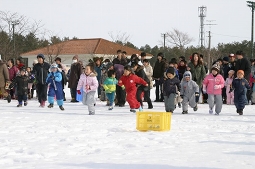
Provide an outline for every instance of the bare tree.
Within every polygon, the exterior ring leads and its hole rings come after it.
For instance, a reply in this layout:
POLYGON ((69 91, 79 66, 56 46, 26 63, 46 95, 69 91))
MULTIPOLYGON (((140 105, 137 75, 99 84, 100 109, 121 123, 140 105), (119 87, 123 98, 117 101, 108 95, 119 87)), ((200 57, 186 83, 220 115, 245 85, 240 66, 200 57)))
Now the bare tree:
POLYGON ((12 56, 17 57, 17 53, 15 49, 15 43, 14 39, 16 35, 22 35, 24 36, 30 33, 38 34, 40 33, 39 31, 42 26, 41 26, 40 22, 30 22, 30 20, 24 16, 17 13, 12 13, 8 12, 0 11, 0 32, 6 32, 8 36, 9 37, 5 37, 1 36, 0 39, 0 44, 1 48, 0 51, 2 55, 3 53, 4 59, 7 59, 12 56))
POLYGON ((173 45, 182 49, 186 48, 185 47, 185 45, 187 45, 193 41, 194 41, 194 39, 190 37, 189 36, 188 34, 180 31, 176 29, 173 29, 173 31, 170 31, 166 33, 166 41, 171 44, 173 44, 173 45))
POLYGON ((108 33, 111 38, 113 42, 118 43, 124 46, 126 45, 130 38, 129 34, 128 36, 126 32, 122 33, 120 31, 116 33, 116 35, 113 34, 113 32, 110 32, 108 33))

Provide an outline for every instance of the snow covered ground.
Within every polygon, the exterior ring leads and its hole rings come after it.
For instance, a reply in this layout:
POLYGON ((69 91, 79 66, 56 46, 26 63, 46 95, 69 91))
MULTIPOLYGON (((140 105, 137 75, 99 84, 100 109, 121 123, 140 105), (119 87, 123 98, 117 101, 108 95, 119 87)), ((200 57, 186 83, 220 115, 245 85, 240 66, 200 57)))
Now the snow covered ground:
MULTIPOLYGON (((197 113, 190 108, 188 115, 181 115, 182 109, 178 108, 172 116, 171 130, 166 132, 140 132, 136 130, 136 115, 129 112, 129 106, 121 107, 116 107, 110 112, 103 102, 97 101, 96 108, 96 115, 92 116, 88 115, 87 107, 79 103, 70 103, 70 96, 68 100, 64 105, 65 111, 61 111, 56 104, 53 109, 45 108, 39 108, 39 103, 35 100, 30 100, 27 107, 16 108, 17 102, 13 101, 9 104, 4 100, 0 100, 0 169, 78 169, 80 168, 93 169, 182 169, 191 168, 210 169, 214 168, 219 169, 250 169, 255 168, 255 106, 250 105, 245 108, 243 116, 239 116, 235 111, 235 106, 224 105, 220 116, 208 115, 208 104, 199 104, 197 113)), ((153 103, 154 107, 153 111, 164 111, 163 103, 153 103)))

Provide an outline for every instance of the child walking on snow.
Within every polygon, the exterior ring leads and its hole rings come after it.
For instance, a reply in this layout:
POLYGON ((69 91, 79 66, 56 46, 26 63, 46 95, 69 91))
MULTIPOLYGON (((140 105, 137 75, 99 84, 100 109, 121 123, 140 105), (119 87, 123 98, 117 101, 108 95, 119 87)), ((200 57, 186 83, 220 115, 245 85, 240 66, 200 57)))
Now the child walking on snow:
POLYGON ((180 91, 180 80, 176 77, 175 76, 175 71, 173 67, 169 67, 166 73, 166 78, 163 83, 163 91, 165 107, 166 112, 170 112, 173 113, 173 110, 174 112, 176 105, 175 107, 175 103, 176 95, 177 91, 180 91))
POLYGON ((250 86, 248 82, 244 77, 244 71, 242 70, 238 70, 237 73, 237 78, 234 79, 232 83, 232 90, 234 90, 234 103, 236 107, 237 111, 236 112, 240 114, 238 115, 243 115, 243 109, 245 108, 245 104, 246 100, 245 98, 246 92, 245 94, 245 89, 246 87, 248 91, 250 88, 250 86))
POLYGON ((183 99, 182 104, 183 111, 182 114, 188 114, 188 107, 189 105, 194 109, 192 110, 197 111, 197 103, 199 100, 199 87, 196 82, 192 80, 192 75, 190 71, 186 71, 183 75, 183 79, 181 83, 181 87, 180 94, 183 99))
POLYGON ((46 79, 46 83, 50 84, 49 85, 48 96, 48 101, 50 104, 49 103, 48 108, 53 108, 54 104, 54 98, 56 95, 57 103, 58 105, 61 110, 64 110, 63 105, 63 94, 62 79, 62 75, 61 72, 63 71, 58 69, 58 65, 54 63, 55 64, 52 64, 49 71, 50 71, 46 79))
POLYGON ((94 66, 92 64, 88 64, 85 68, 84 72, 80 77, 77 88, 77 93, 80 94, 81 94, 81 89, 83 89, 83 100, 82 102, 83 104, 88 106, 89 115, 95 115, 95 94, 97 90, 98 86, 98 81, 96 77, 96 74, 94 70, 94 66))
POLYGON ((222 109, 222 103, 223 105, 222 98, 222 89, 224 86, 224 78, 219 74, 220 70, 220 66, 218 64, 214 64, 216 65, 213 65, 211 71, 213 73, 208 74, 203 81, 203 92, 208 94, 209 113, 209 114, 213 114, 213 108, 215 104, 215 115, 219 115, 222 109))
POLYGON ((117 82, 118 83, 116 78, 115 77, 115 72, 114 70, 110 70, 106 73, 108 74, 108 79, 107 77, 103 84, 104 90, 105 88, 106 97, 108 98, 109 102, 109 106, 110 106, 108 110, 112 110, 113 108, 113 104, 115 96, 116 86, 117 82))
POLYGON ((18 103, 17 107, 22 107, 22 101, 24 101, 24 106, 27 106, 27 101, 28 87, 28 83, 29 79, 27 75, 26 76, 26 71, 23 67, 20 71, 20 74, 19 74, 15 77, 13 81, 10 85, 9 87, 12 88, 16 86, 18 99, 18 103))
POLYGON ((139 111, 142 111, 142 108, 140 104, 137 100, 136 97, 137 89, 136 85, 139 84, 141 84, 145 86, 148 86, 148 84, 141 78, 136 75, 135 76, 132 72, 131 66, 128 65, 124 67, 124 73, 122 77, 121 75, 120 81, 119 79, 118 85, 121 86, 123 90, 126 89, 126 93, 127 93, 126 99, 130 106, 130 111, 134 113, 136 113, 136 110, 134 109, 139 109, 139 111))
POLYGON ((232 82, 234 78, 234 75, 235 71, 234 70, 230 70, 228 73, 228 77, 225 82, 226 92, 227 100, 227 104, 229 105, 233 105, 234 103, 234 93, 231 89, 232 85, 232 82))

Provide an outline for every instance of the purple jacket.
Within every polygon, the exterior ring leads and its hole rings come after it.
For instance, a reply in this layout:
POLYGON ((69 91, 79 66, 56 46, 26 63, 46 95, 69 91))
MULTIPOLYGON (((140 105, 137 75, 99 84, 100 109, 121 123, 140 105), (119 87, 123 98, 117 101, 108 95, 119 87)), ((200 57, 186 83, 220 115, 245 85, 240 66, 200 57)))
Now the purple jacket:
POLYGON ((116 74, 116 78, 118 81, 123 74, 124 72, 124 66, 120 64, 114 64, 114 70, 116 74))
POLYGON ((82 87, 83 91, 87 93, 91 91, 96 91, 98 87, 98 83, 97 79, 96 74, 92 73, 90 75, 86 75, 84 72, 83 75, 82 73, 78 82, 77 90, 81 90, 82 87), (89 86, 89 88, 87 91, 86 86, 89 86))

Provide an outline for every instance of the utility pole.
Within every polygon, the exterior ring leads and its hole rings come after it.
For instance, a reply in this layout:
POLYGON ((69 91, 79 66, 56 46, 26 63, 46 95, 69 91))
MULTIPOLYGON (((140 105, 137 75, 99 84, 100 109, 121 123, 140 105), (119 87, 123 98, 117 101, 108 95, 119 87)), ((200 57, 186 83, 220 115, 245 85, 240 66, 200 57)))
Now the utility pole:
POLYGON ((205 6, 200 6, 202 7, 198 7, 198 14, 199 12, 198 16, 200 17, 200 27, 199 36, 200 46, 201 48, 204 47, 205 43, 204 34, 204 18, 206 17, 206 13, 207 9, 205 6))
POLYGON ((247 6, 251 8, 252 14, 252 19, 251 34, 251 42, 252 46, 251 51, 251 58, 253 58, 254 48, 253 32, 254 30, 254 14, 255 2, 249 1, 247 1, 247 6))
POLYGON ((13 56, 14 58, 16 54, 15 43, 15 26, 19 24, 19 21, 12 21, 11 25, 12 23, 13 37, 13 56))
POLYGON ((164 47, 166 47, 166 43, 165 43, 167 35, 168 34, 164 33, 160 35, 163 37, 163 45, 164 53, 163 51, 164 55, 165 57, 165 52, 166 48, 164 47))
POLYGON ((211 31, 209 31, 209 35, 208 38, 209 36, 208 49, 208 56, 207 60, 208 70, 210 70, 211 66, 210 62, 211 62, 210 58, 211 59, 210 53, 211 47, 211 31))

